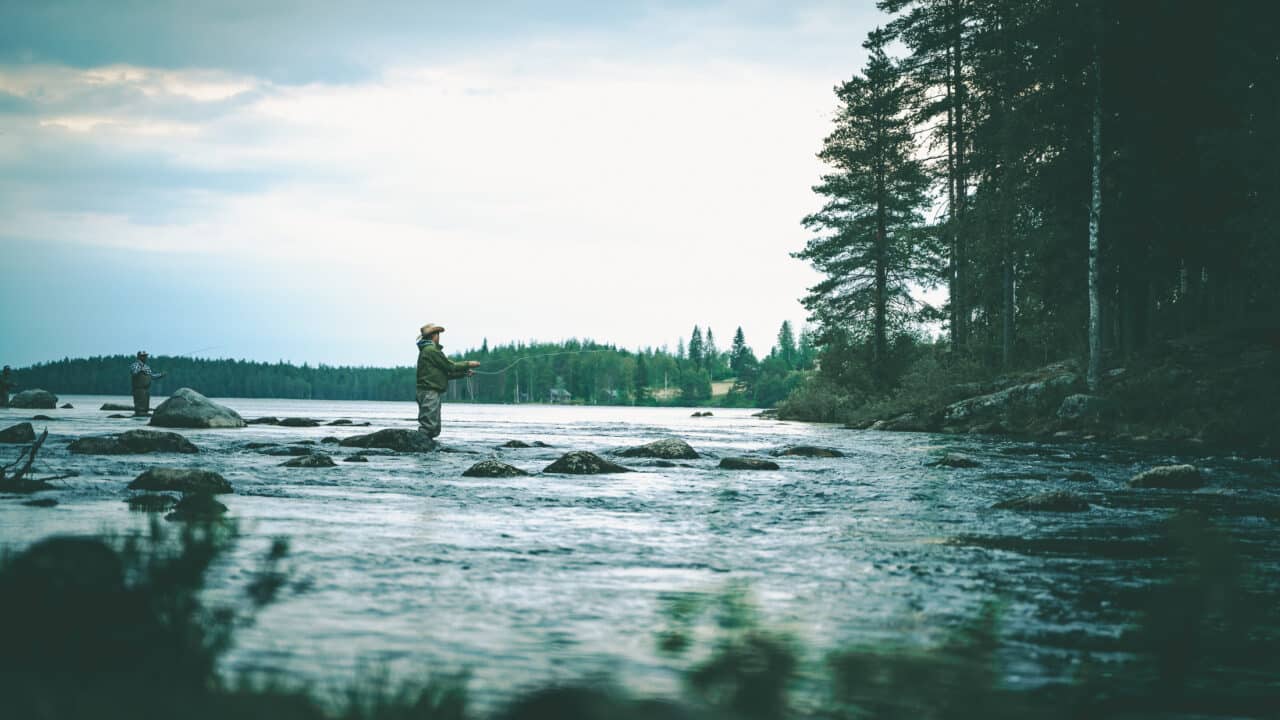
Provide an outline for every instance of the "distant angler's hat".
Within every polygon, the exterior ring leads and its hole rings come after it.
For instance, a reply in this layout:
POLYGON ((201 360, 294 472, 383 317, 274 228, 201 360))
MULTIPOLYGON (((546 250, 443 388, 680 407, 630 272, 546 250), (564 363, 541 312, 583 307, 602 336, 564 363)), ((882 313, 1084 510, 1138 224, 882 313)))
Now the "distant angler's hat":
POLYGON ((149 357, 148 353, 144 350, 141 350, 137 352, 137 357, 149 357))
POLYGON ((420 337, 426 337, 433 334, 445 331, 445 328, 431 323, 428 323, 420 328, 420 337))

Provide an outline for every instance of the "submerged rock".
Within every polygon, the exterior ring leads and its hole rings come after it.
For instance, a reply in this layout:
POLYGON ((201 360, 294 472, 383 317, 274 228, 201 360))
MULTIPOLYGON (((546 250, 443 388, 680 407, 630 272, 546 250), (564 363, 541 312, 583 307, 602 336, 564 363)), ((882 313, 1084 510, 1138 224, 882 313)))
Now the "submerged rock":
POLYGON ((246 424, 242 417, 232 409, 212 401, 190 388, 180 388, 154 410, 150 425, 161 427, 200 428, 241 428, 246 424))
POLYGON ((1080 471, 1079 470, 1069 472, 1064 479, 1071 482, 1096 482, 1096 478, 1093 474, 1086 471, 1080 471))
POLYGON ((631 472, 631 470, 606 460, 590 452, 584 451, 574 451, 565 454, 544 469, 544 472, 568 474, 599 474, 631 472))
POLYGON ((173 512, 164 518, 170 521, 189 521, 216 520, 226 513, 228 508, 207 493, 192 493, 184 496, 176 505, 173 512))
POLYGON ((775 462, 761 458, 741 457, 727 457, 721 459, 718 467, 722 469, 737 470, 779 470, 780 466, 775 462))
POLYGON ((280 425, 280 419, 273 416, 265 416, 252 419, 246 421, 246 425, 280 425))
POLYGON ((281 464, 282 467, 309 468, 336 467, 336 464, 330 456, 322 453, 313 453, 294 458, 281 464))
POLYGON ((142 512, 163 512, 175 506, 178 502, 178 498, 171 495, 149 493, 130 497, 125 501, 131 510, 142 512))
POLYGON ((1152 468, 1135 476, 1129 482, 1129 486, 1137 488, 1194 489, 1204 486, 1204 478, 1199 469, 1189 464, 1161 466, 1152 468))
POLYGON ((219 473, 193 468, 152 468, 142 473, 128 485, 128 490, 173 491, 185 493, 224 494, 234 492, 231 486, 219 473))
POLYGON ((134 409, 133 405, 118 403, 104 403, 99 409, 103 411, 133 411, 134 409))
POLYGON ((340 439, 334 436, 324 436, 320 441, 321 444, 340 444, 340 439))
POLYGON ((41 414, 37 414, 31 418, 35 421, 52 421, 57 420, 50 416, 41 414))
POLYGON ((540 441, 535 441, 530 444, 534 447, 543 448, 549 448, 554 447, 547 443, 540 441))
POLYGON ((308 446, 289 445, 291 446, 274 446, 265 448, 260 451, 263 455, 282 457, 295 457, 308 455, 313 452, 308 446))
POLYGON ((10 407, 20 409, 56 409, 58 398, 52 393, 42 389, 30 389, 15 394, 9 401, 10 407))
POLYGON ((844 453, 834 449, 822 447, 800 445, 802 446, 792 446, 773 451, 771 454, 778 457, 784 456, 834 458, 844 457, 844 453))
POLYGON ((31 422, 22 422, 4 429, 0 431, 0 443, 25 443, 34 442, 35 436, 33 426, 31 422))
POLYGON ((279 420, 278 425, 285 427, 316 427, 320 425, 319 421, 311 418, 295 417, 287 417, 279 420))
POLYGON ((385 429, 370 434, 353 436, 341 440, 340 445, 345 447, 378 448, 393 450, 399 452, 430 452, 437 449, 437 444, 432 440, 417 430, 397 429, 385 429))
POLYGON ((669 459, 696 459, 700 457, 696 451, 683 440, 676 438, 665 438, 642 445, 615 451, 616 455, 624 457, 643 457, 669 459))
POLYGON ((1091 506, 1085 499, 1072 493, 1058 491, 1036 494, 997 503, 993 505, 993 509, 1005 509, 1025 511, 1048 512, 1079 512, 1088 510, 1091 506))
POLYGON ((346 419, 336 419, 328 423, 329 426, 348 426, 353 424, 352 420, 346 419))
POLYGON ((127 419, 133 416, 130 415, 120 414, 116 414, 108 415, 107 418, 110 419, 127 419))
POLYGON ((510 440, 497 447, 503 448, 522 449, 533 447, 531 445, 519 440, 510 440))
POLYGON ((955 453, 946 453, 942 457, 924 464, 928 467, 963 468, 971 468, 980 467, 981 463, 966 455, 955 453))
POLYGON ((69 403, 66 403, 59 407, 62 409, 74 409, 73 405, 69 403))
POLYGON ((465 477, 485 477, 489 478, 504 477, 525 476, 529 473, 517 467, 495 460, 483 460, 469 468, 461 474, 465 477))
POLYGON ((131 430, 115 436, 91 437, 78 439, 69 444, 69 451, 78 454, 115 455, 122 454, 165 453, 181 453, 190 454, 199 452, 198 448, 180 434, 170 432, 143 430, 131 430))
POLYGON ((353 463, 368 463, 368 458, 366 455, 359 453, 346 457, 342 462, 353 463))
POLYGON ((710 411, 701 412, 703 411, 698 411, 691 414, 691 417, 712 417, 713 413, 710 411))
POLYGON ((60 502, 56 499, 52 498, 41 498, 25 501, 20 504, 30 507, 35 507, 48 508, 57 506, 60 502))

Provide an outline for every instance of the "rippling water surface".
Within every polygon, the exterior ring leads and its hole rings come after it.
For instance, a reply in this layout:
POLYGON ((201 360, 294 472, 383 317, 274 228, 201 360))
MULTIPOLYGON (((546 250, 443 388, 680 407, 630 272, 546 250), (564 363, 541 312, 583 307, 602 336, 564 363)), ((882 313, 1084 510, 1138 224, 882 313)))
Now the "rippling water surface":
MULTIPOLYGON (((690 418, 690 409, 445 405, 445 443, 456 452, 415 456, 373 452, 367 465, 341 463, 355 449, 321 446, 340 462, 332 469, 295 469, 243 446, 250 442, 291 443, 415 425, 412 403, 257 400, 225 400, 247 418, 268 415, 368 422, 374 426, 183 431, 202 450, 200 455, 70 456, 66 440, 144 426, 138 419, 108 419, 98 405, 125 398, 69 397, 77 409, 51 411, 50 440, 40 457, 47 469, 79 469, 81 476, 60 482, 55 509, 24 508, 17 497, 0 497, 0 544, 15 548, 54 533, 144 530, 147 520, 124 505, 126 483, 149 466, 191 465, 219 471, 236 487, 236 495, 222 497, 245 536, 214 577, 212 594, 237 586, 274 535, 291 538, 296 572, 311 581, 311 589, 268 608, 240 637, 225 670, 282 669, 321 684, 346 681, 357 668, 383 668, 401 676, 469 669, 478 695, 613 670, 638 689, 664 691, 675 687, 675 667, 654 650, 663 597, 674 592, 718 592, 732 582, 747 581, 767 620, 796 634, 816 654, 841 645, 907 638, 926 641, 994 598, 1003 602, 1002 635, 1009 683, 1028 685, 1069 676, 1083 653, 1123 655, 1115 640, 1135 619, 1133 608, 1113 600, 1159 576, 1169 559, 1157 540, 1159 523, 1178 507, 1197 507, 1226 527, 1273 590, 1280 590, 1280 555, 1276 549, 1280 470, 1274 461, 1072 444, 1029 444, 989 438, 850 431, 838 427, 757 419, 745 410, 716 410, 711 418, 690 418), (503 479, 463 478, 460 473, 479 459, 492 456, 536 474, 566 450, 607 451, 672 435, 687 440, 704 458, 661 469, 646 459, 623 462, 637 473, 593 476, 541 475, 503 479), (1140 469, 1175 462, 1193 462, 1206 471, 1209 486, 1195 493, 1128 489, 1125 482, 1140 469), (846 453, 835 459, 779 458, 779 471, 735 472, 716 469, 720 456, 763 453, 792 444, 821 445, 846 453), (1046 490, 1072 490, 1095 504, 1087 513, 1057 514, 991 510, 994 502, 1046 490), (946 450, 969 453, 982 467, 947 470, 922 465, 946 450), (552 448, 496 449, 511 439, 548 442, 552 448), (1071 469, 1091 472, 1096 483, 1067 482, 1071 469)), ((0 428, 31 417, 32 411, 0 410, 0 428)), ((0 461, 16 456, 16 446, 0 446, 0 461)))

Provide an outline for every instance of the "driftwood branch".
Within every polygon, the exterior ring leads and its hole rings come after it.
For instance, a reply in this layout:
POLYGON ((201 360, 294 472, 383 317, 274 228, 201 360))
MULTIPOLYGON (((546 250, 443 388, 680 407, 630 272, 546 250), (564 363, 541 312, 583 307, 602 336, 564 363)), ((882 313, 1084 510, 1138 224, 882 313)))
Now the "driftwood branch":
POLYGON ((30 471, 40 448, 48 437, 47 427, 29 448, 24 449, 15 462, 0 469, 0 489, 11 488, 16 489, 20 487, 24 478, 30 471), (7 471, 15 467, 19 468, 13 475, 8 476, 7 471))

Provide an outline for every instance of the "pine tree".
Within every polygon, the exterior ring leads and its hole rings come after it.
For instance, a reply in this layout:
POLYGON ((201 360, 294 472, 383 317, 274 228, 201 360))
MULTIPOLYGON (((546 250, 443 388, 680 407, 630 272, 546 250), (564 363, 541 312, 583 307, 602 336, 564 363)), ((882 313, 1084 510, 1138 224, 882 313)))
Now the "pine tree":
POLYGON ((873 372, 884 381, 888 331, 906 324, 916 307, 909 291, 913 283, 930 283, 933 272, 916 226, 923 221, 919 212, 926 202, 927 177, 915 154, 912 126, 907 113, 910 96, 900 68, 884 51, 891 37, 883 29, 875 29, 864 44, 870 55, 863 73, 835 88, 840 104, 833 132, 827 137, 819 157, 832 169, 813 190, 827 198, 822 210, 803 219, 806 228, 825 233, 812 239, 795 257, 810 261, 825 276, 802 301, 825 333, 850 327, 871 340, 873 372))
POLYGON ((778 354, 786 364, 788 368, 795 368, 797 351, 795 339, 790 322, 784 320, 779 330, 777 338, 777 348, 778 354))
POLYGON ((736 377, 741 375, 748 350, 742 328, 739 326, 734 335, 730 352, 730 357, 729 364, 732 372, 736 377))
POLYGON ((695 324, 687 347, 688 359, 695 368, 701 368, 704 360, 704 343, 702 333, 699 327, 695 324))

